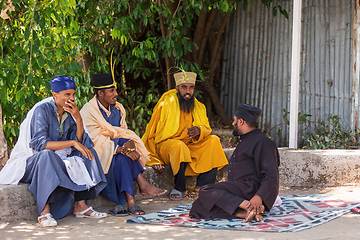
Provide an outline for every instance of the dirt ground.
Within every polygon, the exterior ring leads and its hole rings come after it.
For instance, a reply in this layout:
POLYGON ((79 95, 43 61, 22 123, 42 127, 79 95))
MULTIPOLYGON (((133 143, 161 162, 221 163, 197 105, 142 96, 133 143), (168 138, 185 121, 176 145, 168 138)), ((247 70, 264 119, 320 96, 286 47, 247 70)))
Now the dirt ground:
MULTIPOLYGON (((139 240, 158 239, 171 240, 184 239, 188 240, 211 239, 253 240, 282 239, 359 239, 360 214, 349 213, 339 218, 328 222, 319 226, 298 232, 290 233, 273 233, 227 230, 219 230, 162 226, 142 224, 132 224, 126 223, 126 219, 133 217, 118 217, 110 216, 107 218, 99 220, 87 219, 79 219, 71 215, 59 220, 58 221, 58 227, 52 228, 42 228, 37 224, 35 219, 31 221, 12 223, 0 223, 0 240, 27 239, 114 239, 139 240)), ((346 199, 358 199, 360 196, 360 186, 356 185, 352 185, 344 187, 317 189, 307 189, 303 188, 289 189, 282 188, 280 193, 314 194, 312 193, 335 194, 340 194, 346 199)), ((193 194, 180 201, 170 201, 167 196, 153 198, 137 202, 147 213, 155 212, 192 202, 196 196, 193 194)), ((105 211, 110 210, 105 208, 99 210, 105 211)))

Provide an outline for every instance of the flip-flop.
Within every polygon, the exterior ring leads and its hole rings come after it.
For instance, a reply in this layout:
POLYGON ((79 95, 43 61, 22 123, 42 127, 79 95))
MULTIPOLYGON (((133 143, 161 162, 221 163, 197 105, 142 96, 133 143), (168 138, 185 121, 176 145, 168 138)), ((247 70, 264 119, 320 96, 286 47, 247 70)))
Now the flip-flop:
POLYGON ((130 207, 130 213, 134 215, 144 215, 145 213, 145 211, 141 209, 138 205, 132 205, 134 206, 130 207), (136 214, 134 213, 138 211, 138 212, 142 212, 142 214, 136 214))
POLYGON ((175 200, 173 201, 181 200, 184 194, 181 192, 175 189, 172 189, 171 193, 169 195, 170 200, 175 200), (174 195, 179 195, 179 198, 175 198, 171 196, 174 195))
POLYGON ((360 206, 356 207, 352 209, 351 210, 352 213, 355 213, 360 214, 360 206))
POLYGON ((113 208, 114 209, 109 210, 109 212, 111 215, 121 217, 130 215, 130 214, 122 205, 118 205, 113 208))

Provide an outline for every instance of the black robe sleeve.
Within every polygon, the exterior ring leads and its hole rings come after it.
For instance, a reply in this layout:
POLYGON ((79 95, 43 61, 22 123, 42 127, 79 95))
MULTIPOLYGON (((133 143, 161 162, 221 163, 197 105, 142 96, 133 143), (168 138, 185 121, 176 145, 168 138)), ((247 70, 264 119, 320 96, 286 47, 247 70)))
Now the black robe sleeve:
POLYGON ((255 147, 254 152, 254 157, 255 165, 257 169, 258 176, 261 180, 259 189, 257 190, 256 195, 260 196, 266 208, 266 210, 270 210, 278 194, 279 190, 279 173, 278 169, 279 163, 279 154, 276 146, 274 142, 269 139, 264 138, 263 140, 259 142, 255 147))

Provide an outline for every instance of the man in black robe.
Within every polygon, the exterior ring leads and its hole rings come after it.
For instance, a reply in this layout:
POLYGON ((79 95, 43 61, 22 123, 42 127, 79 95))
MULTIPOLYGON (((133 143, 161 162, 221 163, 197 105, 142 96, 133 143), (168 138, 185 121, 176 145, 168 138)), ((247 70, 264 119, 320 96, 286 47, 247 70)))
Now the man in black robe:
POLYGON ((272 207, 279 192, 279 174, 278 167, 280 162, 277 148, 274 142, 258 129, 258 118, 262 111, 258 108, 245 104, 240 103, 235 111, 233 124, 234 128, 234 135, 239 137, 239 142, 229 162, 228 169, 228 181, 203 186, 200 191, 198 199, 194 202, 190 211, 190 216, 194 218, 224 218, 228 219, 235 218, 244 218, 244 222, 250 222, 254 217, 256 221, 261 221, 263 218, 261 214, 265 211, 269 211, 272 207))

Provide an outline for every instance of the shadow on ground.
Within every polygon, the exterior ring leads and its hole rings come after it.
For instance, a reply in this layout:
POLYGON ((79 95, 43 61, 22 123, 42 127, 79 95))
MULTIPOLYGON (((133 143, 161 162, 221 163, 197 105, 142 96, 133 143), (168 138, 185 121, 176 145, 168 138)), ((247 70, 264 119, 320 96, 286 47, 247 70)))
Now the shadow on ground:
MULTIPOLYGON (((79 219, 71 215, 59 220, 58 227, 52 228, 42 228, 37 224, 35 219, 24 222, 8 223, 4 222, 0 224, 0 240, 25 239, 120 239, 134 240, 161 239, 171 240, 226 239, 230 239, 234 240, 241 239, 247 240, 256 239, 260 240, 273 239, 358 239, 358 230, 360 226, 360 214, 349 213, 339 218, 318 226, 303 231, 292 233, 275 233, 223 230, 175 227, 140 224, 132 224, 126 223, 126 220, 135 216, 123 217, 119 217, 109 216, 108 218, 99 220, 89 219, 79 219)), ((280 193, 287 194, 312 194, 316 193, 341 195, 345 199, 354 199, 359 198, 360 192, 359 186, 354 185, 344 187, 319 189, 315 188, 282 188, 280 193)), ((137 202, 147 213, 151 213, 181 205, 187 204, 192 202, 196 196, 193 194, 179 201, 170 201, 167 196, 154 198, 143 200, 137 202)), ((111 207, 102 207, 101 211, 107 211, 111 207)))

